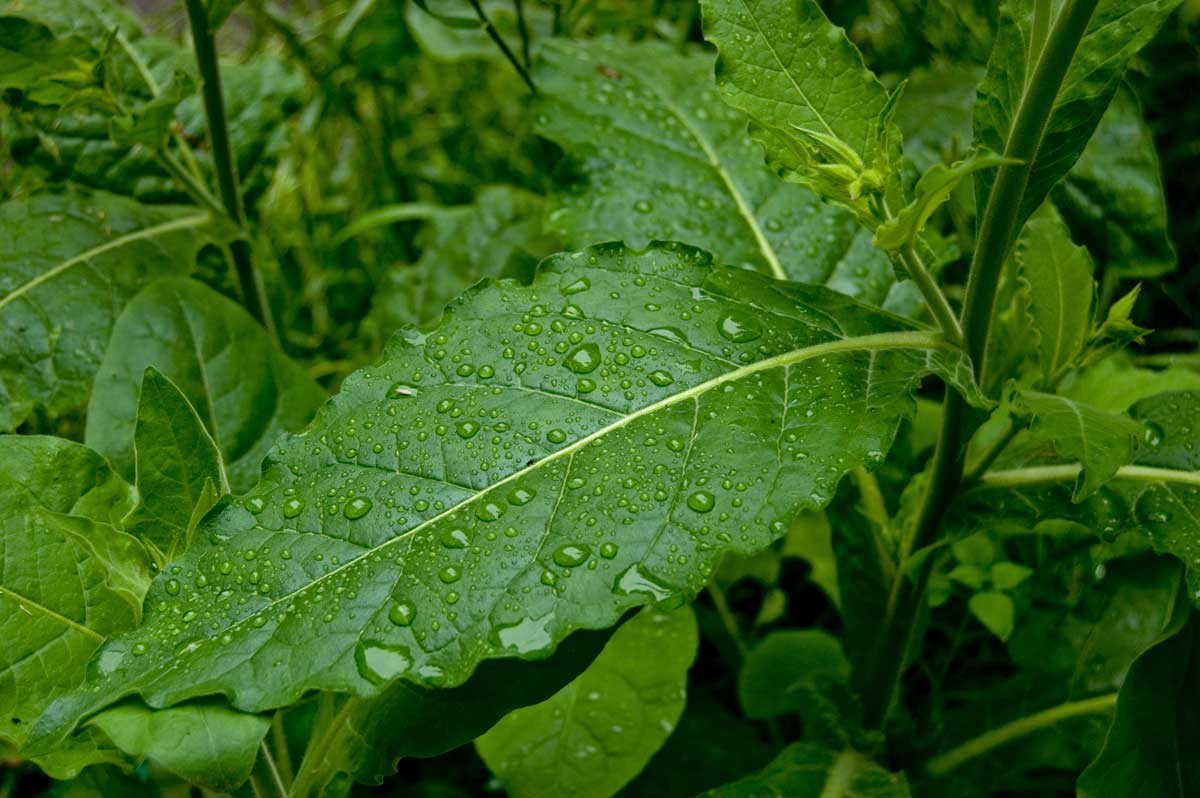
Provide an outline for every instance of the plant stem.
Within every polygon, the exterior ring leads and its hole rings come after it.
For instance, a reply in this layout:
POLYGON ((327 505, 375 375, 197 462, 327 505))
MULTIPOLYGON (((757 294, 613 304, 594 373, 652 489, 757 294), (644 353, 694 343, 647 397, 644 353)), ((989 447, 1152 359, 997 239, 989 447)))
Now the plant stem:
POLYGON ((181 185, 189 196, 200 205, 214 213, 219 217, 225 216, 225 210, 204 184, 198 180, 164 148, 155 152, 157 160, 181 185))
POLYGON ((748 647, 743 639, 736 619, 729 607, 723 591, 711 581, 707 586, 709 594, 717 613, 727 633, 736 647, 739 657, 744 658, 748 647))
POLYGON ((969 760, 1016 739, 1057 723, 1074 717, 1105 712, 1113 708, 1117 701, 1118 694, 1114 692, 1095 697, 1061 704, 1011 722, 983 734, 931 759, 925 766, 925 771, 934 776, 942 776, 969 760))
POLYGON ((524 8, 524 0, 514 0, 515 12, 519 36, 521 40, 522 58, 524 66, 528 71, 531 67, 530 42, 529 33, 524 8))
MULTIPOLYGON (((1013 119, 1003 155, 1012 161, 999 167, 981 219, 969 275, 962 314, 963 341, 978 380, 983 376, 997 289, 1009 251, 1018 234, 1025 191, 1062 82, 1099 0, 1067 0, 1055 19, 1027 83, 1013 119)), ((890 603, 863 683, 871 687, 863 693, 864 719, 868 727, 883 726, 896 700, 899 682, 907 664, 907 654, 917 629, 932 560, 928 559, 909 575, 909 557, 936 541, 945 511, 961 485, 966 447, 976 424, 963 397, 948 384, 945 390, 941 431, 929 474, 929 485, 914 527, 902 542, 890 603)))
POLYGON ((948 340, 957 345, 963 345, 963 332, 954 310, 930 273, 915 248, 911 245, 899 251, 898 256, 909 275, 917 285, 925 299, 932 313, 948 340))
POLYGON ((977 463, 965 474, 963 479, 964 483, 972 483, 978 480, 991 466, 1007 447, 1027 425, 1010 416, 1008 428, 979 459, 977 463))
POLYGON ((470 4, 474 10, 480 22, 489 36, 499 48, 505 57, 517 72, 533 94, 537 94, 537 90, 528 71, 520 62, 496 29, 489 18, 478 0, 469 0, 470 4))
POLYGON ((242 237, 231 243, 231 249, 243 300, 250 314, 263 325, 274 340, 276 335, 262 281, 253 264, 249 242, 245 237, 246 221, 230 140, 221 84, 214 34, 209 25, 208 13, 202 0, 185 0, 201 82, 208 131, 220 196, 227 215, 242 233, 242 237))
POLYGON ((273 787, 279 798, 287 798, 288 791, 284 784, 269 747, 264 739, 260 744, 260 751, 262 759, 270 778, 273 787))

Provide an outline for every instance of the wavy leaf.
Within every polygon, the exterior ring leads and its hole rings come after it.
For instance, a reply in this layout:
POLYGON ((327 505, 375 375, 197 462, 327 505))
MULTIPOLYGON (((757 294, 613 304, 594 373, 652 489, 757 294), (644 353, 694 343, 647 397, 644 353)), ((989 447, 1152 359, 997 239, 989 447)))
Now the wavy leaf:
POLYGON ((115 195, 71 189, 61 194, 44 194, 0 204, 0 432, 14 429, 35 413, 45 413, 51 418, 82 409, 117 316, 138 291, 158 278, 189 273, 194 266, 196 250, 211 237, 213 228, 209 214, 192 208, 150 207, 115 195))
POLYGON ((761 771, 738 781, 706 792, 698 798, 775 798, 779 796, 834 798, 909 798, 910 793, 907 782, 903 775, 891 773, 856 751, 848 749, 839 752, 808 743, 793 743, 761 771))
POLYGON ((595 661, 571 683, 543 703, 514 711, 474 742, 479 753, 513 798, 572 795, 581 798, 609 798, 641 771, 675 728, 686 702, 687 674, 697 653, 698 635, 694 612, 687 607, 669 612, 647 609, 623 625, 613 636, 595 661))
POLYGON ((922 375, 936 373, 974 396, 965 357, 935 334, 821 288, 779 283, 742 270, 713 267, 707 254, 672 244, 637 253, 615 245, 549 258, 534 285, 485 284, 458 299, 435 331, 398 334, 378 365, 353 374, 306 432, 284 439, 266 463, 263 481, 245 498, 216 507, 196 533, 200 541, 151 588, 146 621, 136 632, 107 644, 96 679, 43 716, 40 729, 45 744, 119 696, 139 692, 154 707, 220 691, 247 712, 285 704, 311 688, 373 695, 399 677, 436 686, 458 685, 486 658, 543 654, 574 629, 608 627, 629 609, 651 602, 681 602, 701 589, 724 551, 752 551, 781 536, 797 510, 827 503, 842 472, 883 458, 922 375))
POLYGON ((616 238, 638 248, 654 240, 679 239, 720 254, 727 262, 803 282, 822 283, 873 304, 911 311, 913 297, 897 285, 889 259, 870 245, 870 236, 860 231, 851 214, 825 204, 808 188, 783 182, 764 165, 760 148, 747 138, 745 115, 721 103, 712 80, 712 56, 699 53, 679 54, 664 45, 646 43, 633 45, 607 41, 547 44, 534 75, 540 90, 536 112, 539 132, 563 146, 577 160, 584 177, 568 191, 552 197, 548 224, 571 245, 587 245, 616 238))
POLYGON ((231 489, 244 492, 258 479, 262 460, 282 432, 302 428, 325 397, 325 393, 302 368, 279 351, 243 307, 189 278, 159 280, 136 297, 117 321, 98 373, 88 409, 86 443, 109 458, 119 472, 133 478, 139 393, 147 367, 152 367, 171 381, 189 401, 222 455, 231 489))

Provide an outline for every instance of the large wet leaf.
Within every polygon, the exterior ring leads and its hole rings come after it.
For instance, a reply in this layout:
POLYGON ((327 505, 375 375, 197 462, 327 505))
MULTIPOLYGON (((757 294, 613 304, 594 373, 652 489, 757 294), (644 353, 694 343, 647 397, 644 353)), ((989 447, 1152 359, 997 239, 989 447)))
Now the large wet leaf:
POLYGON ((475 742, 478 752, 513 798, 555 798, 566 794, 582 798, 608 798, 638 774, 675 728, 686 702, 687 673, 696 657, 698 639, 695 615, 689 607, 667 612, 649 609, 622 625, 597 658, 582 674, 548 700, 510 713, 475 742))
POLYGON ((109 458, 119 471, 132 480, 139 393, 147 367, 152 367, 173 382, 192 405, 223 458, 231 489, 244 492, 258 479, 262 460, 281 433, 302 428, 325 397, 323 389, 297 364, 280 352, 263 330, 241 306, 196 281, 182 278, 158 281, 136 297, 117 321, 89 402, 86 443, 109 458))
MULTIPOLYGON (((150 580, 149 562, 139 542, 114 527, 134 504, 133 492, 96 453, 79 444, 56 438, 36 436, 0 436, 0 499, 5 510, 0 526, 0 632, 6 642, 0 651, 0 738, 22 747, 34 722, 52 699, 83 683, 86 663, 107 635, 134 627, 139 617, 141 597, 150 580)), ((61 778, 94 761, 113 761, 116 753, 84 736, 40 764, 61 778)))
POLYGON ((82 409, 114 324, 126 303, 147 284, 162 277, 187 274, 193 268, 197 249, 210 237, 210 215, 192 208, 150 207, 115 195, 71 189, 61 194, 41 194, 0 204, 0 430, 13 430, 37 411, 52 417, 82 409))
MULTIPOLYGON (((1017 221, 1022 222, 1039 207, 1055 184, 1067 174, 1080 156, 1109 105, 1131 58, 1148 42, 1181 0, 1099 0, 1054 100, 1022 198, 1017 221)), ((975 143, 1001 153, 1032 73, 1038 43, 1034 35, 1035 0, 1016 0, 1001 7, 1001 22, 985 76, 978 90, 974 114, 975 143)), ((978 206, 983 208, 993 180, 986 171, 976 178, 978 206)))
POLYGON ((220 691, 245 711, 287 704, 311 688, 371 695, 400 677, 441 687, 461 683, 484 658, 542 655, 574 629, 610 626, 627 610, 650 602, 683 602, 700 590, 725 551, 752 552, 782 535, 797 510, 826 504, 846 470, 883 460, 922 376, 934 372, 969 391, 969 363, 939 335, 821 288, 779 283, 739 269, 712 266, 706 253, 666 244, 638 253, 615 245, 550 258, 533 286, 487 282, 455 301, 436 330, 398 334, 377 365, 354 373, 306 432, 284 439, 265 464, 264 480, 247 496, 214 509, 196 533, 198 545, 166 570, 147 598, 147 619, 135 633, 111 642, 99 657, 96 679, 45 715, 41 732, 54 736, 123 694, 140 693, 154 707, 220 691))
POLYGON ((639 248, 654 240, 682 240, 720 254, 728 262, 807 283, 822 283, 873 304, 910 309, 912 296, 897 286, 889 258, 870 245, 870 236, 860 229, 850 213, 826 204, 805 187, 781 181, 764 163, 761 149, 748 138, 746 115, 722 103, 713 80, 713 57, 704 53, 680 54, 664 45, 645 43, 636 45, 608 42, 552 43, 543 48, 535 77, 540 88, 537 122, 539 132, 561 144, 576 161, 584 177, 568 191, 552 197, 548 224, 572 246, 617 239, 639 248))

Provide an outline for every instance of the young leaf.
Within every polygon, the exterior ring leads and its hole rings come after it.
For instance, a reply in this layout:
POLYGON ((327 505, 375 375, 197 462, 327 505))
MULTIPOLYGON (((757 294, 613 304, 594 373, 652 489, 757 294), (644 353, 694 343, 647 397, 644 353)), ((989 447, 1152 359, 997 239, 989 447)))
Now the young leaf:
POLYGON ((1087 240, 1096 242, 1098 258, 1105 266, 1128 278, 1149 279, 1171 271, 1176 267, 1176 256, 1168 236, 1166 202, 1154 140, 1133 90, 1126 86, 1117 92, 1077 163, 1052 193, 1054 203, 1073 227, 1086 234, 1087 240))
MULTIPOLYGON (((173 383, 191 404, 224 461, 230 488, 242 492, 257 481, 262 459, 281 432, 300 428, 324 399, 324 391, 300 367, 275 348, 262 329, 242 307, 201 284, 187 279, 159 280, 136 297, 118 319, 96 378, 89 406, 86 433, 87 444, 107 456, 121 473, 133 477, 139 392, 146 368, 152 367, 173 383)), ((175 524, 185 524, 191 513, 175 517, 175 524)))
MULTIPOLYGON (((0 621, 5 641, 0 657, 0 738, 22 748, 37 717, 51 700, 83 682, 85 664, 106 636, 133 627, 139 618, 141 599, 150 579, 149 561, 139 542, 112 526, 133 507, 134 493, 96 453, 83 446, 57 438, 34 436, 0 436, 0 506, 4 507, 0 555, 0 621)), ((72 775, 88 763, 119 760, 118 756, 84 735, 39 764, 58 778, 72 775)))
POLYGON ((967 177, 976 171, 993 168, 1008 162, 1005 158, 987 151, 968 153, 966 157, 950 165, 935 164, 922 175, 915 188, 915 197, 908 205, 898 211, 895 217, 881 224, 875 231, 874 244, 888 250, 896 250, 915 245, 921 232, 934 212, 950 198, 951 192, 967 177))
POLYGON ((747 654, 738 678, 738 696, 745 715, 750 718, 769 718, 804 710, 824 700, 831 689, 844 688, 849 682, 850 668, 838 639, 821 630, 807 629, 774 632, 764 638, 747 654))
POLYGON ((678 54, 666 46, 646 43, 635 45, 607 42, 548 43, 534 75, 539 88, 538 131, 561 145, 580 162, 586 183, 552 199, 548 224, 571 245, 585 245, 616 238, 640 249, 654 240, 682 240, 717 253, 729 263, 804 282, 825 283, 865 301, 882 306, 896 282, 889 260, 871 247, 848 212, 825 205, 807 188, 781 182, 763 163, 761 150, 746 137, 746 116, 722 104, 712 84, 712 56, 700 53, 678 54))
POLYGON ((1120 690, 1115 715, 1102 751, 1078 779, 1078 798, 1185 798, 1200 792, 1200 715, 1192 698, 1200 688, 1200 617, 1194 609, 1182 629, 1141 655, 1133 665, 1120 690))
POLYGON ((593 663, 575 680, 546 701, 511 713, 475 742, 476 749, 513 798, 572 795, 581 798, 608 798, 639 773, 673 730, 683 710, 686 697, 687 672, 696 656, 698 641, 694 612, 687 607, 669 612, 647 609, 620 627, 593 663))
MULTIPOLYGON (((1094 7, 1053 104, 1021 199, 1015 230, 1041 205, 1054 185, 1069 172, 1083 151, 1115 93, 1130 59, 1146 44, 1181 0, 1093 0, 1094 7)), ((1001 21, 986 73, 978 90, 974 116, 975 144, 1001 153, 1022 100, 1030 89, 1040 53, 1032 36, 1036 6, 1042 0, 1014 0, 1001 6, 1001 21)), ((981 173, 975 184, 979 209, 984 207, 993 182, 989 173, 981 173)), ((1073 2, 1055 6, 1061 16, 1077 8, 1073 2)))
POLYGON ((1144 425, 1124 415, 1105 411, 1064 397, 1030 391, 1016 393, 1013 403, 1016 413, 1033 416, 1027 439, 1034 458, 1041 450, 1048 449, 1054 459, 1078 462, 1082 468, 1078 474, 1072 500, 1078 502, 1091 495, 1116 474, 1119 468, 1132 462, 1139 442, 1145 433, 1144 425))
POLYGON ((216 792, 230 792, 248 779, 259 750, 259 746, 270 725, 270 718, 237 712, 218 702, 205 702, 154 710, 135 703, 128 703, 106 710, 88 721, 88 725, 97 727, 123 751, 140 758, 147 758, 195 785, 216 792))
POLYGON ((126 530, 151 544, 168 562, 190 546, 190 522, 196 509, 205 503, 210 508, 216 499, 204 499, 206 485, 216 485, 221 494, 229 492, 220 453, 192 406, 172 382, 151 366, 146 369, 140 388, 134 437, 135 447, 136 483, 142 503, 126 522, 126 530))
POLYGON ((46 26, 18 17, 0 16, 0 89, 14 89, 23 93, 31 102, 49 105, 63 104, 81 90, 97 83, 93 68, 100 57, 84 40, 73 37, 58 38, 46 26))
POLYGON ((1004 593, 992 590, 973 593, 967 602, 971 613, 994 634, 1002 640, 1007 640, 1012 633, 1014 626, 1014 607, 1012 599, 1004 593))
POLYGON ((58 735, 118 696, 138 692, 155 706, 220 691, 248 712, 285 704, 312 688, 372 695, 399 677, 445 687, 460 683, 486 657, 537 656, 575 629, 608 626, 629 609, 651 602, 679 602, 696 595, 725 551, 752 552, 782 535, 795 512, 827 503, 842 472, 882 457, 913 403, 910 393, 924 374, 936 373, 974 397, 966 359, 938 335, 821 288, 784 284, 738 269, 713 267, 708 254, 673 244, 638 253, 611 245, 548 259, 533 286, 486 282, 451 305, 440 327, 425 334, 410 330, 395 337, 379 364, 353 374, 306 432, 284 439, 266 464, 263 481, 240 502, 227 502, 208 515, 196 535, 209 543, 186 552, 151 590, 146 621, 135 633, 110 643, 93 687, 65 699, 43 718, 42 733, 58 735), (187 590, 165 591, 170 578, 187 590))
POLYGON ((910 792, 905 776, 889 772, 857 751, 848 749, 838 752, 808 743, 791 744, 760 772, 704 793, 698 798, 775 798, 782 796, 858 796, 874 798, 909 798, 910 792))
POLYGON ((146 284, 163 277, 187 274, 194 266, 196 252, 214 230, 209 213, 197 213, 194 208, 152 207, 110 194, 69 189, 62 193, 37 195, 0 204, 0 431, 13 430, 37 411, 54 417, 82 409, 118 313, 146 284))
POLYGON ((1158 394, 1177 391, 1191 391, 1200 390, 1200 373, 1181 366, 1175 366, 1161 370, 1136 367, 1128 356, 1118 354, 1086 367, 1075 373, 1063 382, 1060 393, 1071 398, 1086 402, 1102 409, 1120 412, 1128 408, 1131 404, 1158 394))
POLYGON ((1030 312, 1037 337, 1039 360, 1046 385, 1054 385, 1068 367, 1075 363, 1081 353, 1089 335, 1095 296, 1092 261, 1085 248, 1075 245, 1066 226, 1056 218, 1037 218, 1028 223, 1018 243, 1016 257, 1022 278, 1029 284, 1031 297, 1030 312))

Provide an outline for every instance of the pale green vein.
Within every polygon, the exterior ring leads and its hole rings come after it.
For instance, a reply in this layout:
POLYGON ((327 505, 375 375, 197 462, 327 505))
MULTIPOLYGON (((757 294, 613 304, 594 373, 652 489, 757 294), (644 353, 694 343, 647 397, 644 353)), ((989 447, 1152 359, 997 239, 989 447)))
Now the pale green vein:
POLYGON ((103 642, 104 636, 85 626, 52 610, 44 605, 4 586, 0 586, 0 595, 6 595, 17 602, 24 609, 32 608, 45 615, 67 626, 83 633, 99 642, 103 642))
POLYGON ((149 239, 180 230, 201 226, 211 221, 211 214, 203 213, 177 219, 120 236, 83 252, 65 261, 38 275, 0 299, 0 309, 25 294, 76 266, 102 254, 136 242, 149 239))

